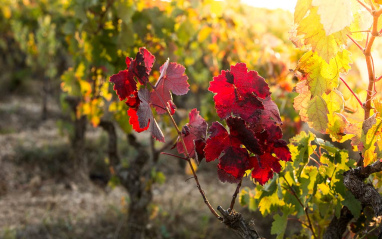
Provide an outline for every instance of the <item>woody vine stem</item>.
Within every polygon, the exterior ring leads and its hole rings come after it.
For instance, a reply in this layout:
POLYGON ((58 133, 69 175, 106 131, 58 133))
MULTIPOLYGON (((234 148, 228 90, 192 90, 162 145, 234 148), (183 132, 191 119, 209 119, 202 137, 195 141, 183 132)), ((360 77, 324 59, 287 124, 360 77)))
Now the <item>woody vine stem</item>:
POLYGON ((366 100, 363 106, 365 114, 364 115, 364 121, 370 117, 370 110, 372 109, 371 105, 371 101, 375 94, 376 93, 375 88, 375 83, 377 80, 375 76, 374 65, 373 58, 371 54, 371 49, 373 44, 376 37, 379 37, 382 31, 378 31, 378 19, 382 13, 382 9, 377 10, 372 1, 370 1, 371 9, 360 1, 356 0, 373 16, 373 23, 371 31, 371 35, 369 39, 369 32, 367 32, 367 36, 366 45, 363 49, 352 37, 348 36, 356 45, 363 53, 365 57, 367 66, 369 83, 368 82, 367 96, 366 100))

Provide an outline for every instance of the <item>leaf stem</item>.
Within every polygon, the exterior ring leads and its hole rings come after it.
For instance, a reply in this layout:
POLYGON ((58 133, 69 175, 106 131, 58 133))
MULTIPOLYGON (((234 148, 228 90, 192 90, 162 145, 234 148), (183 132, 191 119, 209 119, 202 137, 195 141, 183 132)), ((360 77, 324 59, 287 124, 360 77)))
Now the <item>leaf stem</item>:
POLYGON ((191 162, 191 158, 190 157, 181 132, 178 126, 170 112, 170 111, 164 102, 161 96, 157 91, 155 85, 154 87, 150 81, 149 83, 155 92, 163 105, 165 106, 166 111, 170 118, 172 123, 178 134, 178 135, 183 147, 185 156, 193 174, 194 179, 201 195, 205 203, 215 217, 220 220, 224 219, 220 216, 218 214, 211 205, 208 200, 203 189, 202 188, 200 184, 194 168, 191 162))
POLYGON ((285 177, 284 175, 283 177, 284 179, 291 191, 293 195, 298 201, 300 205, 301 205, 304 210, 305 213, 308 220, 309 225, 309 229, 310 229, 314 238, 317 239, 317 236, 316 236, 314 231, 313 228, 309 215, 308 210, 309 208, 304 206, 300 199, 285 177))
POLYGON ((236 188, 236 189, 232 197, 232 199, 229 209, 229 211, 232 211, 233 208, 238 194, 241 186, 242 184, 243 177, 242 177, 236 188))
POLYGON ((355 93, 349 86, 341 76, 340 79, 346 86, 353 95, 357 100, 362 108, 363 108, 363 104, 362 103, 358 97, 355 93))

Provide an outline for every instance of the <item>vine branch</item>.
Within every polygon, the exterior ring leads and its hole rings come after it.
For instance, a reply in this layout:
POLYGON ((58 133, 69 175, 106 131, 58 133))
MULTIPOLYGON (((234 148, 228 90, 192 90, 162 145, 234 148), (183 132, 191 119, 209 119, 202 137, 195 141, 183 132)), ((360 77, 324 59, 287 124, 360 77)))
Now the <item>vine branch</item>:
POLYGON ((317 239, 317 237, 313 229, 313 228, 308 211, 308 207, 305 207, 298 196, 285 177, 284 175, 283 177, 284 179, 287 184, 293 195, 298 201, 300 205, 301 205, 304 210, 305 213, 308 220, 309 225, 309 229, 310 229, 314 238, 317 239))

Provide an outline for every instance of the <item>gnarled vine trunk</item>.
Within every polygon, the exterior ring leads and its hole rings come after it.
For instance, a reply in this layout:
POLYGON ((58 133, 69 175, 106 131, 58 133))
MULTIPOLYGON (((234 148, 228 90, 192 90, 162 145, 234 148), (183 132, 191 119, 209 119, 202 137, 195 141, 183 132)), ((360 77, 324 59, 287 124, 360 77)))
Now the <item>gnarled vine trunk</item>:
POLYGON ((108 153, 110 161, 118 178, 119 178, 121 183, 127 191, 129 195, 130 201, 128 208, 127 229, 128 233, 126 239, 141 239, 145 238, 146 232, 146 227, 149 222, 149 216, 148 207, 152 200, 152 187, 151 170, 147 166, 150 160, 150 156, 147 152, 146 148, 137 141, 134 135, 130 134, 127 135, 127 139, 130 145, 138 151, 138 155, 134 159, 129 162, 129 168, 122 168, 120 164, 120 160, 118 152, 117 137, 115 127, 112 122, 102 120, 100 125, 108 134, 109 138, 108 149, 108 153))
MULTIPOLYGON (((74 121, 74 131, 72 137, 71 135, 72 155, 74 162, 74 164, 78 169, 83 170, 85 167, 84 163, 84 159, 85 153, 84 155, 85 147, 85 134, 86 132, 87 120, 86 116, 82 116, 78 118, 76 117, 74 121)), ((76 115, 77 111, 77 107, 80 102, 80 99, 76 97, 71 97, 69 96, 65 98, 65 100, 69 105, 72 112, 72 113, 76 115)))
MULTIPOLYGON (((373 208, 375 217, 382 215, 382 197, 374 187, 372 184, 366 183, 363 181, 373 173, 380 172, 382 171, 382 162, 378 161, 372 164, 365 167, 361 166, 347 171, 344 174, 344 184, 349 191, 353 194, 355 198, 361 202, 363 208, 368 206, 373 208)), ((331 222, 324 235, 324 238, 327 239, 331 238, 336 239, 336 238, 341 239, 343 234, 346 230, 348 224, 354 216, 351 213, 347 207, 343 207, 341 211, 341 215, 339 219, 334 216, 331 222)))

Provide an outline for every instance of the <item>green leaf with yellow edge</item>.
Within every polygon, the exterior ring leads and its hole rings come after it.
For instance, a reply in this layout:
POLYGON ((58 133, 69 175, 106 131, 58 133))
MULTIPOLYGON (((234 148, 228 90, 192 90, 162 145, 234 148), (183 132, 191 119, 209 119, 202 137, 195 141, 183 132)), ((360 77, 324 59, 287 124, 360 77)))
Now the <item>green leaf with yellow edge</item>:
POLYGON ((309 118, 309 122, 310 126, 314 128, 316 130, 321 132, 325 132, 327 127, 328 122, 328 118, 327 116, 328 112, 327 105, 324 99, 320 96, 315 96, 309 103, 307 113, 309 118))
POLYGON ((312 95, 321 95, 324 93, 330 93, 330 91, 337 87, 339 82, 339 73, 346 73, 351 69, 350 64, 352 63, 351 54, 348 50, 342 50, 337 53, 334 58, 330 59, 329 64, 316 53, 311 51, 307 52, 302 56, 297 65, 296 70, 300 71, 302 74, 306 75, 310 91, 312 95))
POLYGON ((248 187, 244 187, 240 192, 238 196, 239 202, 242 206, 247 206, 249 204, 250 198, 249 189, 248 187))
POLYGON ((315 145, 311 145, 311 142, 315 139, 315 135, 311 132, 307 133, 303 131, 302 130, 299 134, 294 137, 290 139, 290 143, 288 146, 290 149, 291 154, 293 163, 294 163, 294 167, 297 168, 300 163, 305 164, 308 162, 308 159, 311 154, 313 154, 313 149, 314 151, 316 147, 315 145))
POLYGON ((346 34, 350 33, 347 28, 327 36, 322 24, 320 22, 321 18, 317 13, 317 8, 313 6, 310 11, 309 15, 300 21, 297 30, 297 35, 304 35, 304 43, 311 46, 313 51, 318 53, 317 54, 321 57, 328 63, 329 63, 331 59, 335 57, 340 50, 343 45, 346 44, 347 38, 346 34))
POLYGON ((270 213, 271 213, 271 207, 272 205, 279 206, 284 206, 285 204, 286 203, 282 200, 280 200, 277 194, 278 193, 275 193, 269 196, 263 197, 260 201, 259 205, 259 209, 262 214, 262 215, 266 215, 270 213))
POLYGON ((328 0, 312 0, 312 6, 316 6, 318 9, 317 13, 320 15, 320 21, 324 28, 327 35, 337 32, 344 29, 346 27, 350 26, 353 20, 353 15, 351 9, 351 1, 347 0, 334 0, 336 1, 328 0))
POLYGON ((309 179, 309 184, 307 185, 307 189, 309 192, 313 191, 314 186, 316 182, 318 172, 318 168, 315 166, 305 166, 302 172, 301 177, 304 178, 309 179))

